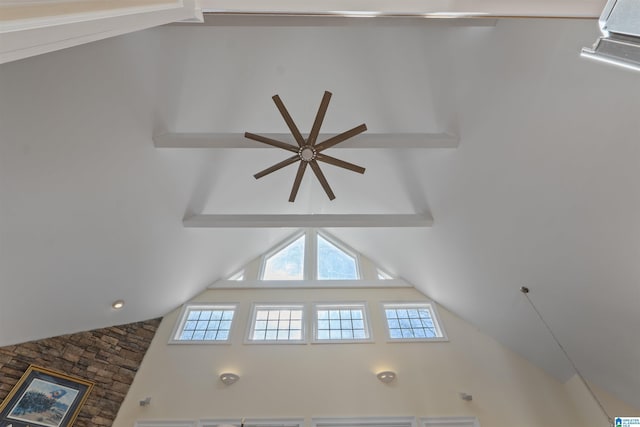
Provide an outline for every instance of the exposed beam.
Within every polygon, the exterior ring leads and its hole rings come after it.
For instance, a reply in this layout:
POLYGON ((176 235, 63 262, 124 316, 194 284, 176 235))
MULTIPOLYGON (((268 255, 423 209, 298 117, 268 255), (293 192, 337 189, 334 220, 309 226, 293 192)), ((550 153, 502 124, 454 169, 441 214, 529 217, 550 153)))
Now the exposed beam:
MULTIPOLYGON (((362 133, 336 146, 336 148, 455 148, 460 144, 457 136, 445 133, 396 133, 392 134, 382 133, 362 133)), ((166 133, 152 137, 156 148, 207 148, 211 149, 232 148, 269 148, 263 144, 247 139, 240 133, 166 133)), ((293 142, 292 135, 285 133, 260 133, 261 136, 285 142, 289 141, 293 142)), ((321 134, 319 142, 331 138, 335 134, 321 134)))
POLYGON ((355 17, 408 16, 418 16, 426 18, 445 18, 518 17, 565 18, 598 18, 607 0, 480 0, 432 0, 428 1, 400 0, 389 1, 379 0, 308 0, 304 1, 286 0, 271 0, 267 3, 263 0, 199 0, 203 12, 250 13, 304 15, 322 15, 355 17))
MULTIPOLYGON (((355 16, 346 16, 333 13, 283 13, 241 12, 237 13, 231 12, 206 12, 204 16, 204 23, 200 24, 221 27, 246 27, 259 26, 282 27, 294 27, 307 26, 314 27, 370 26, 372 21, 355 16)), ((494 27, 498 19, 480 18, 465 18, 463 19, 430 19, 429 26, 452 27, 494 27)), ((396 13, 376 16, 376 25, 397 25, 399 16, 402 20, 402 26, 420 26, 425 24, 424 16, 402 15, 396 13)), ((191 23, 177 22, 169 25, 178 26, 192 25, 191 23)))
POLYGON ((290 215, 220 215, 202 214, 183 219, 184 226, 190 228, 301 228, 310 227, 327 228, 346 227, 355 228, 398 227, 432 227, 433 220, 429 215, 421 214, 312 214, 290 215))
POLYGON ((367 288, 414 287, 402 279, 396 278, 383 280, 370 279, 364 280, 270 280, 266 281, 262 280, 220 280, 208 286, 209 289, 237 289, 284 288, 288 289, 297 288, 343 288, 347 287, 354 288, 367 288))

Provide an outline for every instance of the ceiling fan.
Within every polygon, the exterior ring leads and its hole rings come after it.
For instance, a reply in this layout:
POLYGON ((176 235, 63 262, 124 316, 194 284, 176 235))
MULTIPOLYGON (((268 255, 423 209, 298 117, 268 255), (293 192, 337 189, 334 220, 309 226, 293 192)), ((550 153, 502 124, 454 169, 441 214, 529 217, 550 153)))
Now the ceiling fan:
POLYGON ((294 202, 300 185, 307 166, 310 166, 331 201, 336 198, 317 161, 330 164, 363 174, 366 169, 356 165, 324 154, 323 151, 367 130, 366 124, 362 124, 317 144, 316 142, 332 93, 325 91, 308 138, 304 138, 298 129, 279 96, 275 94, 272 98, 297 143, 297 146, 255 134, 245 132, 246 138, 289 151, 296 154, 289 158, 255 174, 254 178, 258 179, 293 163, 300 162, 290 195, 289 202, 294 202))

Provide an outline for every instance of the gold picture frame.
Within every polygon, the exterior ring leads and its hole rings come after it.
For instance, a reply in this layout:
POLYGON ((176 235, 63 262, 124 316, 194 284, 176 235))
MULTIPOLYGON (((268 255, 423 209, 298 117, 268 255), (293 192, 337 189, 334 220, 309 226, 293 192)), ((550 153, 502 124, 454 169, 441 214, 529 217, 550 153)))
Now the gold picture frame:
POLYGON ((94 385, 93 382, 70 376, 59 372, 31 364, 20 379, 0 405, 0 427, 71 427, 82 407, 94 385))

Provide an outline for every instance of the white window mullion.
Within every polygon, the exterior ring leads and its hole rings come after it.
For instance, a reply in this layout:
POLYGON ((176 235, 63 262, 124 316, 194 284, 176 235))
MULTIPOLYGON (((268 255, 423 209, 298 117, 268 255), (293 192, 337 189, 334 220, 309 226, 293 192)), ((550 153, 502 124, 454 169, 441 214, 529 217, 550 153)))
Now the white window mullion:
POLYGON ((304 262, 305 278, 307 280, 317 280, 317 229, 308 229, 306 233, 305 264, 304 262))

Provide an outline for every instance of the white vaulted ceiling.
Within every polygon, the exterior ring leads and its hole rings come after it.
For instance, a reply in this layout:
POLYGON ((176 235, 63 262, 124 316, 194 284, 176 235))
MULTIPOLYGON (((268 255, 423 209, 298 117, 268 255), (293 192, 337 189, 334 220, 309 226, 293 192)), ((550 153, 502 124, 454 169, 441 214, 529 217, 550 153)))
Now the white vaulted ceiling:
POLYGON ((434 226, 424 229, 365 228, 332 229, 332 233, 460 316, 561 379, 567 379, 573 371, 519 290, 523 284, 531 288, 530 296, 586 378, 640 408, 640 312, 637 308, 640 297, 640 74, 579 59, 579 50, 599 34, 594 20, 498 20, 495 25, 403 19, 366 20, 303 18, 229 18, 213 25, 161 27, 1 65, 0 80, 0 345, 161 316, 237 269, 293 231, 288 229, 185 229, 181 220, 192 214, 431 214, 434 226), (154 148, 153 135, 165 132, 288 132, 270 97, 278 93, 302 130, 308 132, 324 90, 334 92, 321 132, 338 133, 365 122, 370 133, 447 132, 460 136, 458 149, 393 149, 332 149, 328 153, 368 168, 364 176, 323 165, 337 198, 330 202, 311 173, 307 172, 294 205, 286 202, 296 170, 293 165, 257 181, 251 175, 289 156, 277 148, 203 150, 154 148), (122 298, 127 304, 122 312, 111 311, 110 302, 122 298))

